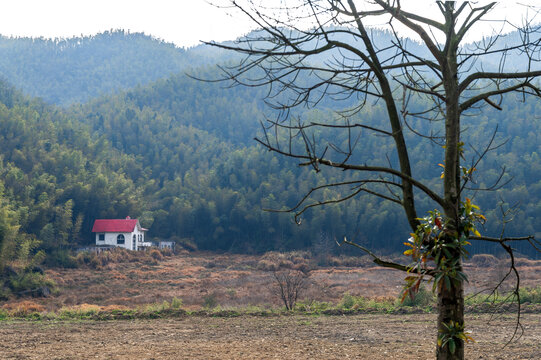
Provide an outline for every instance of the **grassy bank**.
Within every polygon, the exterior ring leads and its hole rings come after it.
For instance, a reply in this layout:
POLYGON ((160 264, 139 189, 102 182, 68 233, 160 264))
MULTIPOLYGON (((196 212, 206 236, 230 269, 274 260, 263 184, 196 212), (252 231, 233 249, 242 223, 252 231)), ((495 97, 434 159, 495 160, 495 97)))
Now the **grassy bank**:
MULTIPOLYGON (((430 291, 424 289, 413 299, 407 298, 404 302, 392 297, 382 297, 370 298, 345 294, 340 301, 336 303, 308 300, 299 301, 291 311, 279 307, 263 306, 223 307, 211 301, 205 306, 196 310, 184 309, 182 300, 177 298, 164 302, 144 305, 131 308, 126 306, 118 305, 101 306, 90 304, 86 304, 64 307, 56 311, 48 311, 41 305, 29 300, 4 305, 0 310, 0 320, 13 320, 17 319, 34 320, 115 320, 138 319, 173 318, 188 316, 206 316, 225 317, 248 316, 273 316, 297 314, 312 315, 342 315, 370 313, 393 314, 430 313, 435 311, 435 299, 430 291)), ((466 298, 466 311, 471 313, 516 312, 518 307, 514 296, 494 294, 490 296, 480 294, 466 298)), ((541 313, 541 287, 521 289, 521 311, 531 313, 541 313)))

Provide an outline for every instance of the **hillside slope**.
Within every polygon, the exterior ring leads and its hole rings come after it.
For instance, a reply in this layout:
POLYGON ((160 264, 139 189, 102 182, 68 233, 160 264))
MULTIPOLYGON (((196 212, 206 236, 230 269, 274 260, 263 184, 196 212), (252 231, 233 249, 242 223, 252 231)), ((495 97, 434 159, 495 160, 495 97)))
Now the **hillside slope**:
MULTIPOLYGON (((309 166, 297 167, 295 162, 269 153, 254 143, 253 136, 264 136, 259 122, 276 115, 263 102, 265 88, 228 87, 226 83, 201 82, 180 74, 167 76, 167 68, 186 66, 214 61, 219 52, 207 53, 202 47, 184 51, 142 35, 113 32, 90 38, 54 42, 42 40, 8 39, 12 50, 20 48, 21 64, 10 63, 14 73, 31 73, 21 54, 36 46, 48 51, 38 53, 44 67, 30 65, 40 77, 35 86, 36 91, 63 95, 56 99, 64 104, 97 94, 109 85, 128 86, 128 80, 139 86, 63 108, 23 96, 6 83, 0 85, 1 170, 5 201, 18 212, 17 219, 22 231, 40 238, 49 252, 93 242, 90 232, 92 221, 98 217, 139 217, 154 237, 169 238, 205 249, 250 252, 277 249, 315 248, 319 251, 339 251, 334 243, 345 235, 373 248, 388 252, 401 252, 408 228, 400 208, 396 204, 382 202, 367 194, 360 194, 346 203, 308 211, 302 215, 302 226, 296 226, 290 214, 268 213, 263 209, 291 209, 311 189, 326 183, 357 180, 357 173, 316 171, 309 166), (65 88, 72 80, 84 85, 94 82, 101 87, 89 92, 75 86, 72 94, 65 88), (95 78, 98 63, 105 63, 111 77, 103 82, 95 78), (69 76, 69 71, 78 61, 90 61, 69 76), (141 61, 129 60, 137 48, 141 48, 141 61), (165 54, 162 59, 154 60, 151 53, 165 54), (58 56, 50 59, 45 56, 59 50, 58 56), (161 61, 168 65, 153 73, 161 61), (46 82, 47 66, 54 70, 46 82), (142 84, 152 78, 166 76, 153 82, 142 84), (91 49, 100 49, 93 60, 91 49), (106 62, 100 54, 110 54, 106 62)), ((500 198, 512 205, 519 204, 513 223, 507 224, 508 234, 541 234, 538 219, 541 213, 541 140, 541 120, 533 115, 541 111, 539 102, 510 100, 503 103, 505 114, 489 109, 464 119, 466 144, 481 149, 487 142, 496 122, 500 124, 496 141, 503 144, 478 166, 478 173, 484 176, 477 185, 484 188, 499 176, 499 169, 505 166, 508 172, 503 181, 512 180, 501 192, 469 192, 489 219, 483 233, 498 234, 500 230, 500 198)), ((408 132, 406 140, 410 145, 414 172, 436 187, 440 179, 441 148, 408 132)), ((355 132, 352 137, 361 136, 355 154, 349 161, 377 164, 396 161, 392 143, 362 132, 355 132)), ((335 121, 331 111, 345 104, 327 100, 318 110, 302 108, 295 115, 295 121, 335 121)), ((323 149, 331 143, 338 148, 347 148, 349 139, 348 133, 334 131, 313 134, 323 149)), ((351 120, 379 126, 384 117, 382 104, 375 104, 351 120)), ((336 199, 352 191, 348 186, 328 188, 310 198, 310 204, 336 199)), ((211 79, 221 76, 215 67, 205 66, 188 70, 192 76, 211 79)), ((420 197, 418 203, 421 212, 431 210, 428 201, 420 197)), ((440 124, 420 124, 416 127, 437 131, 440 124)), ((471 159, 476 153, 470 149, 466 156, 471 159)), ((339 153, 333 161, 343 161, 339 153)), ((493 249, 485 246, 481 251, 488 252, 493 249)))

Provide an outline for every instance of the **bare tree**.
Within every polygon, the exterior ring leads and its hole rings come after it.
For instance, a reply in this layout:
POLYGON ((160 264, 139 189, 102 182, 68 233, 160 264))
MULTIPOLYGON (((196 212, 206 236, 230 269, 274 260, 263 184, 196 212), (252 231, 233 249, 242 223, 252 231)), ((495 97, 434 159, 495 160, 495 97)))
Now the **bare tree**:
POLYGON ((277 293, 284 304, 287 310, 293 310, 300 294, 306 288, 307 282, 307 274, 298 270, 286 269, 279 271, 274 271, 273 274, 278 291, 277 293))
POLYGON ((511 242, 522 241, 538 244, 533 236, 507 237, 503 231, 500 237, 482 236, 476 228, 487 219, 467 195, 473 191, 494 190, 502 185, 503 173, 495 184, 485 189, 475 187, 476 168, 488 152, 498 147, 494 134, 488 137, 486 146, 478 150, 478 144, 467 147, 463 140, 468 125, 475 126, 476 117, 486 105, 503 111, 503 98, 513 93, 520 99, 541 94, 536 78, 541 76, 539 52, 541 48, 540 32, 531 19, 516 28, 520 37, 513 44, 507 43, 500 32, 468 45, 466 38, 482 22, 487 20, 496 3, 438 1, 434 12, 416 13, 407 9, 414 1, 406 3, 396 0, 301 0, 281 1, 277 8, 266 7, 256 0, 230 1, 230 4, 252 20, 261 29, 231 44, 210 43, 214 46, 239 52, 245 56, 238 66, 222 68, 232 85, 268 86, 267 104, 280 111, 280 116, 263 124, 264 135, 256 140, 270 151, 299 160, 300 166, 310 166, 317 171, 328 168, 356 173, 354 179, 315 187, 290 210, 298 221, 302 214, 313 207, 345 201, 361 194, 372 195, 401 207, 412 231, 407 254, 412 257, 412 264, 400 264, 382 260, 369 250, 351 240, 344 241, 369 253, 379 265, 409 272, 404 293, 415 293, 424 277, 432 277, 438 300, 438 321, 437 359, 464 359, 464 341, 469 339, 464 329, 464 283, 467 279, 461 264, 469 241, 486 241, 498 244, 511 256, 510 274, 517 276, 516 297, 519 285, 511 242), (422 181, 423 175, 413 173, 406 134, 414 134, 418 141, 429 141, 441 146, 442 171, 440 185, 434 186, 435 181, 422 181), (358 158, 359 139, 372 134, 393 142, 395 162, 370 163, 358 158), (323 99, 356 101, 352 105, 324 122, 305 122, 294 114, 299 106, 316 107, 323 99), (362 122, 362 113, 374 103, 384 104, 385 118, 376 126, 362 122), (326 132, 345 131, 346 145, 323 141, 318 135, 326 132), (330 188, 343 190, 341 198, 313 201, 312 195, 330 188), (417 209, 418 198, 431 200, 435 210, 420 218, 417 209), (388 30, 391 40, 384 42, 374 36, 370 24, 379 24, 388 30), (513 68, 509 61, 517 57, 522 59, 523 69, 513 68), (409 40, 397 34, 406 30, 416 41, 409 40), (489 67, 484 58, 497 59, 489 67))

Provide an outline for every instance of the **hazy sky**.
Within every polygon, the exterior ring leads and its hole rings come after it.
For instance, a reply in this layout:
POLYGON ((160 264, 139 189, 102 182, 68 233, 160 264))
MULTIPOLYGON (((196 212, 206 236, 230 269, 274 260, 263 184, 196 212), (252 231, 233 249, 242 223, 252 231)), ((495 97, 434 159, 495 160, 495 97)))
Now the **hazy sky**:
POLYGON ((133 32, 144 32, 180 46, 192 46, 198 44, 200 40, 221 40, 234 39, 250 30, 248 22, 227 15, 226 11, 211 6, 204 0, 0 0, 0 34, 7 36, 26 36, 52 38, 95 34, 109 29, 124 29, 133 32))
MULTIPOLYGON (((251 24, 242 16, 228 16, 226 11, 213 7, 204 0, 0 0, 0 34, 7 36, 27 36, 51 38, 90 35, 110 29, 122 29, 149 34, 182 47, 197 45, 200 40, 215 40, 219 41, 233 39, 246 33, 251 29, 251 24)), ((515 10, 520 9, 513 1, 504 1, 493 17, 499 17, 503 14, 510 16, 518 16, 515 10)), ((426 5, 435 2, 415 0, 415 4, 421 6, 426 12, 426 5)), ((536 3, 532 0, 525 0, 521 2, 536 3)), ((405 0, 402 2, 412 4, 410 0, 405 0)))

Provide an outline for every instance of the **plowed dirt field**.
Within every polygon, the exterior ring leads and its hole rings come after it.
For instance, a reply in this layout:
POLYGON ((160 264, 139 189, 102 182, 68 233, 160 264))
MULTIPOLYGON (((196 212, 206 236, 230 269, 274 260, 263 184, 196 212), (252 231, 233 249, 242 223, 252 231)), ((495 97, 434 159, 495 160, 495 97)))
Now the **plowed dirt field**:
MULTIPOLYGON (((0 359, 197 359, 393 359, 434 359, 435 315, 365 315, 343 316, 296 316, 218 318, 198 316, 161 320, 57 322, 0 322, 0 359)), ((541 359, 541 314, 524 314, 523 322, 525 333, 520 340, 503 347, 513 330, 515 318, 511 316, 490 320, 489 315, 469 316, 467 322, 478 343, 467 345, 466 359, 541 359)))

